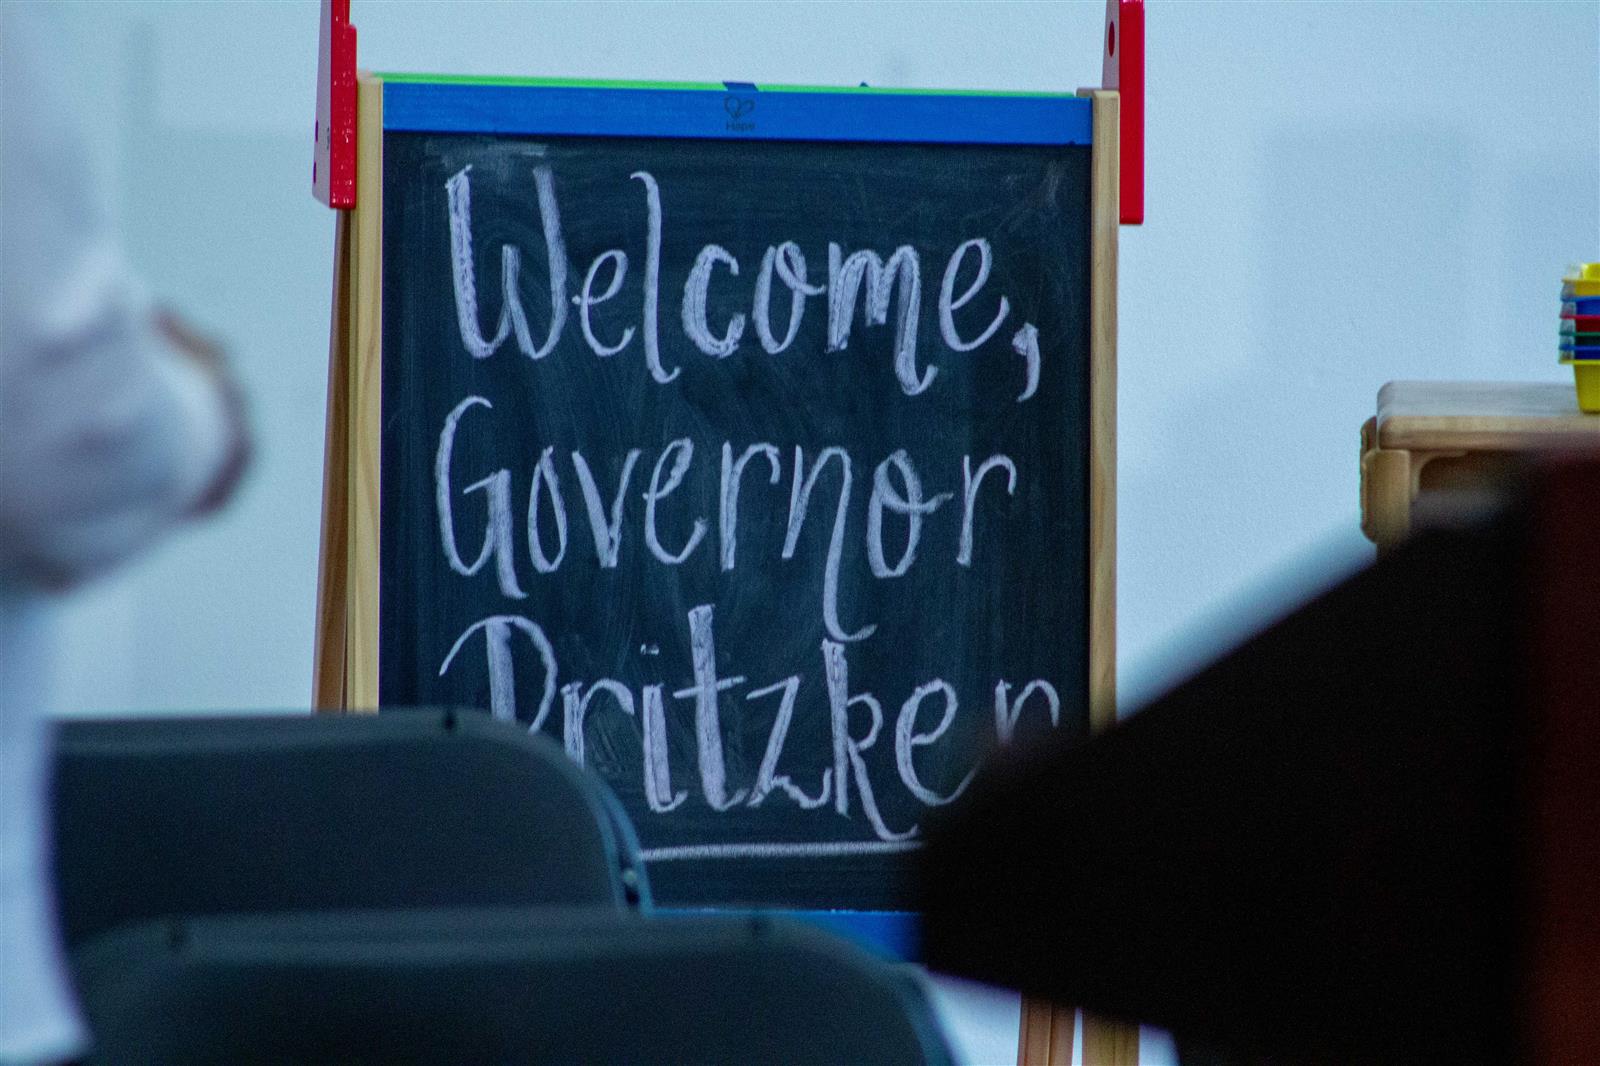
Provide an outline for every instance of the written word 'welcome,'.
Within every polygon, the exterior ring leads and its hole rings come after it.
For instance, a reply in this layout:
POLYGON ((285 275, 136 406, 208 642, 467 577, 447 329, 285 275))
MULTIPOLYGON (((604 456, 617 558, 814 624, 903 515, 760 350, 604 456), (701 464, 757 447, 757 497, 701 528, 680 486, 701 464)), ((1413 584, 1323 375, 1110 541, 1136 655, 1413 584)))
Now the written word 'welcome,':
MULTIPOLYGON (((600 454, 542 441, 529 453, 483 462, 522 414, 477 392, 458 393, 438 429, 432 482, 442 560, 458 578, 492 581, 503 607, 467 625, 437 664, 441 677, 460 661, 468 642, 482 639, 491 712, 541 730, 557 714, 567 752, 586 762, 586 727, 599 715, 621 716, 638 733, 642 753, 637 779, 650 811, 662 816, 682 808, 692 795, 671 763, 673 717, 692 722, 695 802, 717 813, 777 802, 853 820, 858 810, 879 846, 907 846, 920 830, 886 818, 881 794, 886 779, 925 807, 953 802, 971 779, 970 770, 955 783, 927 781, 925 760, 951 733, 962 707, 992 720, 993 733, 1002 744, 1014 735, 1025 707, 1057 725, 1061 695, 1048 677, 991 677, 978 692, 958 693, 954 684, 936 675, 893 695, 853 689, 850 649, 866 642, 918 640, 918 633, 881 630, 869 590, 922 567, 971 568, 986 549, 982 531, 1003 525, 1021 487, 1028 484, 1027 457, 993 449, 921 457, 903 446, 867 454, 849 441, 698 435, 638 443, 600 454), (694 603, 676 616, 687 625, 689 674, 681 678, 568 677, 537 609, 542 586, 616 568, 627 545, 644 554, 662 574, 701 566, 731 588, 754 570, 769 575, 794 558, 809 524, 826 532, 826 556, 806 592, 824 634, 805 660, 756 679, 718 668, 714 603, 694 603), (784 748, 803 706, 824 707, 827 757, 819 765, 793 765, 784 748), (765 736, 758 767, 732 781, 724 749, 730 718, 743 732, 759 717, 765 736), (776 523, 782 543, 744 544, 739 529, 758 515, 763 529, 776 523), (542 676, 518 684, 512 647, 520 641, 542 676), (942 532, 934 551, 924 532, 942 532)), ((988 288, 997 254, 985 234, 965 234, 942 257, 931 323, 923 323, 923 257, 914 245, 856 249, 836 240, 808 249, 788 238, 767 243, 757 263, 715 243, 701 245, 692 260, 665 264, 682 289, 662 290, 664 231, 668 198, 651 171, 636 170, 627 177, 643 203, 642 274, 630 285, 640 247, 607 248, 578 272, 569 260, 554 166, 531 167, 548 305, 526 303, 522 248, 507 242, 499 248, 498 314, 485 315, 474 240, 471 166, 458 169, 445 184, 453 301, 462 353, 469 359, 640 359, 650 388, 681 388, 682 357, 697 352, 715 366, 744 350, 744 358, 805 358, 795 350, 808 316, 819 316, 825 352, 845 352, 859 327, 884 327, 895 388, 914 399, 938 389, 941 361, 999 349, 1015 377, 1006 405, 1026 405, 1040 391, 1042 338, 1006 295, 988 288), (625 325, 596 311, 626 292, 638 295, 635 317, 625 325), (684 339, 662 345, 663 314, 684 339)))

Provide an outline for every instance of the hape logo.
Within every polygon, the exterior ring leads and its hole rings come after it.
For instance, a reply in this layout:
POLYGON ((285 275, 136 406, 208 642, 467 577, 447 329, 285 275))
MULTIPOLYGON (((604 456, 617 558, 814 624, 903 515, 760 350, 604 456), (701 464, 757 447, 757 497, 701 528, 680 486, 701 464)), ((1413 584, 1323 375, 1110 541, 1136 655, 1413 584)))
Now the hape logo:
POLYGON ((728 116, 727 130, 740 132, 754 130, 754 121, 740 121, 752 113, 756 105, 756 100, 750 97, 729 95, 724 98, 724 109, 728 116))

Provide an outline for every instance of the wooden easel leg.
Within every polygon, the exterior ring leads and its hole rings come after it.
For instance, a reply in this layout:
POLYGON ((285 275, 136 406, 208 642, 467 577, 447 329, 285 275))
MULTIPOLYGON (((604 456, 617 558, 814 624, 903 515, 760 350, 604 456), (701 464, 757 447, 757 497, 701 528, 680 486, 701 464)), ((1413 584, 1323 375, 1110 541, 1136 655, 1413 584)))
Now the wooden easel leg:
POLYGON ((1136 1066, 1138 1059, 1138 1026, 1110 1020, 1085 1011, 1083 1022, 1083 1066, 1136 1066))
MULTIPOLYGON (((1119 179, 1120 98, 1115 91, 1080 89, 1093 103, 1093 192, 1091 346, 1092 431, 1091 436, 1091 618, 1089 695, 1091 732, 1098 733, 1116 722, 1115 678, 1116 480, 1116 372, 1117 244, 1120 224, 1119 179)), ((1018 1061, 1026 1066, 1071 1066, 1077 1011, 1024 997, 1018 1061)), ((1138 1029, 1083 1014, 1084 1066, 1135 1066, 1138 1054, 1138 1029)))
POLYGON ((1070 1066, 1073 1054, 1076 1012, 1073 1008, 1059 1007, 1047 1001, 1023 997, 1018 1052, 1019 1066, 1070 1066))
POLYGON ((345 708, 346 654, 346 612, 348 456, 348 363, 350 339, 350 212, 338 211, 336 225, 325 437, 324 472, 313 672, 312 709, 319 711, 333 711, 345 708))

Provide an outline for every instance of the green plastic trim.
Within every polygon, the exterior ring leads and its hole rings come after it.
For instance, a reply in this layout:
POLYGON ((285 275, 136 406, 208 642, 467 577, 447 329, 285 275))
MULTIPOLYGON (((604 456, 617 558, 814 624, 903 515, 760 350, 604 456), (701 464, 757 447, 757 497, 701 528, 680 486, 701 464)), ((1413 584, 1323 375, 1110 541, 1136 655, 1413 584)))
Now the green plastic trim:
POLYGON ((388 72, 373 72, 372 76, 387 81, 414 83, 500 85, 538 87, 699 90, 725 92, 727 88, 721 83, 678 82, 560 78, 400 73, 388 72))
MULTIPOLYGON (((688 82, 468 75, 373 72, 373 76, 385 81, 413 83, 495 85, 537 87, 672 90, 726 92, 728 88, 724 82, 688 82)), ((895 95, 977 96, 1031 98, 1075 97, 1076 93, 1008 90, 923 89, 858 86, 831 86, 755 83, 757 91, 797 93, 849 93, 895 95)))

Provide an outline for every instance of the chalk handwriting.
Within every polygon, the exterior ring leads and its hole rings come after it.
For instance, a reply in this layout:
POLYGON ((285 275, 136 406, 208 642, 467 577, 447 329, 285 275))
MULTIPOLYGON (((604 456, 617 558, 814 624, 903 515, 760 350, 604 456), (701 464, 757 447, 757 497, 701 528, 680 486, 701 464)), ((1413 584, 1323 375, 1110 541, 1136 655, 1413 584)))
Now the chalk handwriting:
MULTIPOLYGON (((854 454, 839 441, 703 439, 650 428, 609 454, 591 454, 563 439, 558 427, 510 466, 483 464, 507 411, 474 393, 460 399, 442 421, 434 455, 433 496, 441 554, 459 579, 491 582, 508 606, 467 626, 439 660, 438 673, 459 672, 470 687, 484 677, 492 716, 542 730, 560 696, 559 730, 572 761, 609 763, 637 739, 639 785, 651 814, 667 815, 692 802, 719 814, 779 805, 855 823, 861 840, 718 843, 647 850, 648 861, 893 853, 918 846, 922 824, 906 812, 945 806, 966 792, 977 769, 949 756, 973 748, 974 713, 988 732, 990 682, 993 738, 1010 744, 1026 711, 1031 725, 1061 727, 1062 699, 1052 679, 989 676, 977 692, 957 693, 966 673, 927 678, 893 693, 851 687, 850 660, 879 629, 872 619, 846 624, 843 604, 870 580, 892 582, 920 566, 972 568, 997 528, 1021 519, 1042 487, 1007 453, 932 462, 888 441, 874 454, 854 454), (824 556, 813 603, 825 634, 811 661, 755 681, 733 668, 748 634, 731 634, 732 655, 719 664, 713 604, 700 602, 678 615, 692 676, 629 681, 635 669, 660 663, 662 633, 626 633, 615 677, 559 679, 558 645, 536 619, 541 585, 588 563, 586 549, 568 553, 570 524, 587 521, 598 570, 685 566, 714 527, 717 549, 683 570, 737 583, 740 570, 778 570, 801 553, 824 556), (790 737, 827 735, 825 765, 807 765, 799 752, 816 750, 790 737), (482 673, 461 650, 482 635, 482 673), (641 487, 631 480, 642 461, 651 471, 641 487)), ((643 191, 644 227, 639 237, 570 265, 554 169, 540 160, 529 169, 550 310, 545 323, 524 284, 524 249, 509 241, 499 246, 499 306, 485 308, 474 241, 472 167, 462 167, 444 182, 458 359, 489 360, 511 342, 546 375, 565 358, 617 358, 615 373, 638 374, 639 388, 699 388, 699 374, 737 374, 747 361, 784 358, 795 372, 877 329, 891 356, 882 368, 906 398, 926 395, 947 369, 955 382, 1022 371, 1016 404, 1040 393, 1049 341, 1001 289, 1013 282, 988 235, 970 235, 950 249, 884 241, 876 247, 851 246, 843 233, 814 247, 815 280, 802 244, 773 235, 772 243, 666 242, 668 192, 648 169, 627 175, 643 191), (662 343, 662 277, 683 285, 675 336, 662 343), (923 260, 942 272, 928 330, 921 330, 923 260), (795 351, 809 308, 823 351, 795 351), (569 312, 578 325, 561 348, 569 312)))

